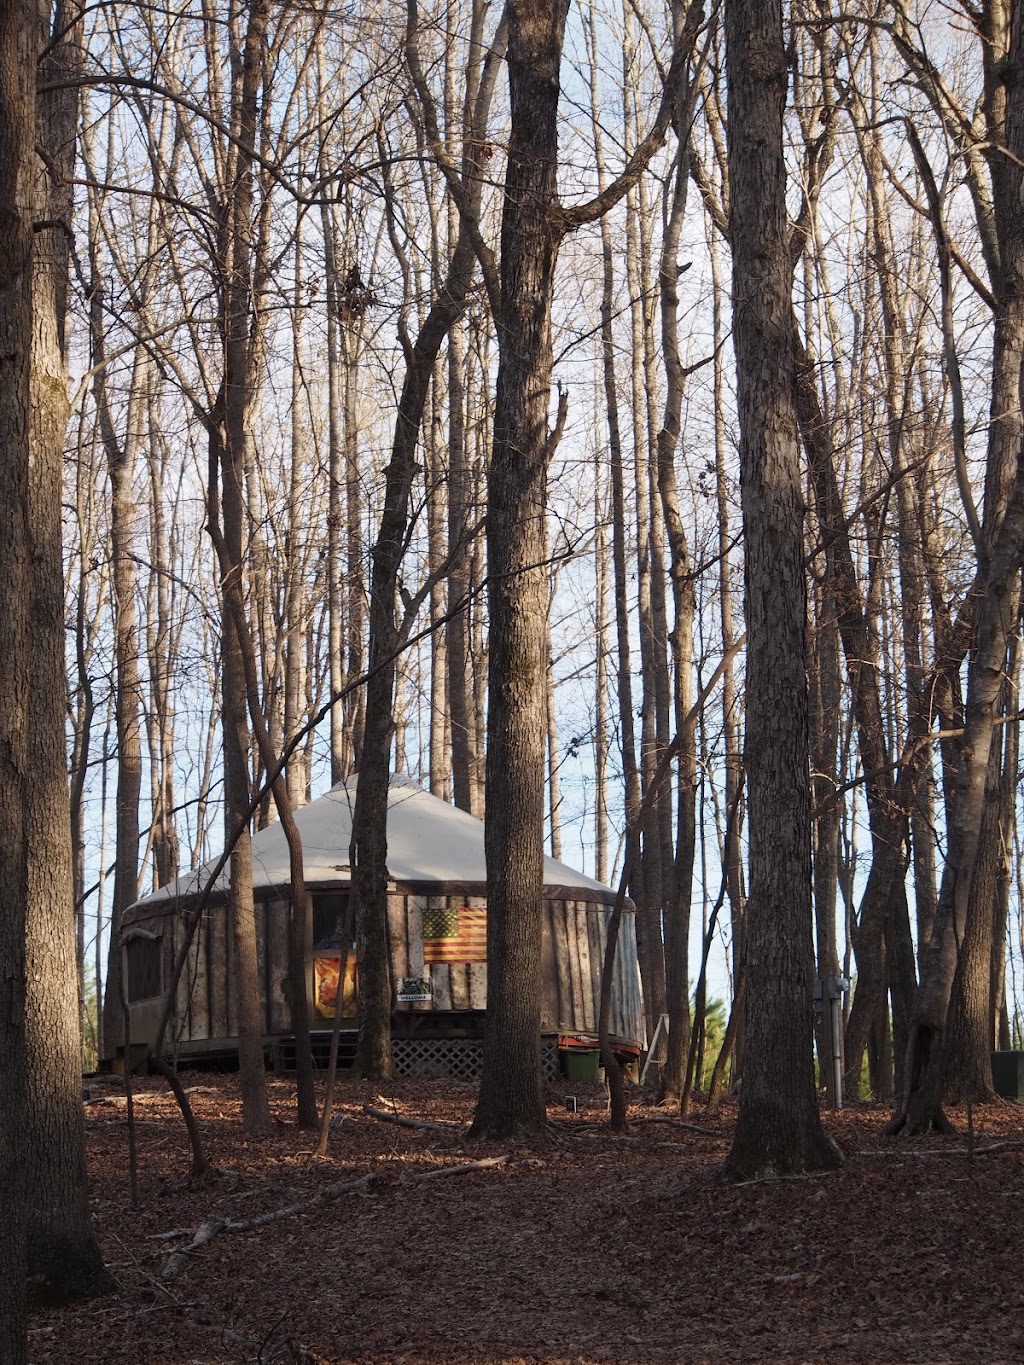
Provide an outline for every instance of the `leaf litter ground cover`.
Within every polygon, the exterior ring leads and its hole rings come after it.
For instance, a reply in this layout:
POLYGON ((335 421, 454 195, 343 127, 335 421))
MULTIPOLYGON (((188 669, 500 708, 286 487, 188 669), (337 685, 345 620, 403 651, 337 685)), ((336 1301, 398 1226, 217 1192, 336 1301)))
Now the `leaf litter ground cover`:
POLYGON ((476 1093, 469 1083, 405 1080, 387 1088, 343 1083, 328 1160, 311 1160, 312 1138, 296 1130, 290 1084, 270 1082, 276 1132, 263 1142, 243 1138, 235 1078, 195 1075, 190 1092, 215 1170, 201 1180, 190 1180, 184 1130, 173 1099, 158 1080, 137 1083, 140 1209, 130 1209, 126 1117, 120 1082, 93 1082, 86 1123, 94 1215, 104 1254, 122 1288, 106 1299, 36 1312, 29 1327, 32 1365, 191 1365, 374 1362, 409 1365, 512 1365, 519 1362, 837 1362, 1022 1362, 1024 1352, 1024 1110, 1009 1104, 975 1110, 973 1154, 968 1151, 966 1113, 954 1110, 957 1135, 903 1140, 881 1135, 888 1110, 861 1105, 824 1118, 847 1158, 843 1170, 825 1176, 727 1187, 715 1173, 728 1149, 735 1109, 709 1120, 697 1106, 685 1125, 647 1100, 632 1107, 632 1135, 616 1138, 605 1128, 603 1090, 568 1082, 550 1091, 549 1140, 539 1147, 481 1147, 464 1141, 476 1093), (241 1231, 221 1230, 202 1246, 186 1250, 202 1224, 244 1223, 370 1175, 378 1179, 274 1223, 241 1231), (437 1180, 424 1175, 497 1155, 508 1161, 437 1180), (402 1127, 367 1113, 366 1106, 434 1126, 402 1127), (171 1256, 180 1251, 178 1275, 168 1279, 171 1256), (565 1109, 566 1092, 577 1096, 577 1113, 565 1109))

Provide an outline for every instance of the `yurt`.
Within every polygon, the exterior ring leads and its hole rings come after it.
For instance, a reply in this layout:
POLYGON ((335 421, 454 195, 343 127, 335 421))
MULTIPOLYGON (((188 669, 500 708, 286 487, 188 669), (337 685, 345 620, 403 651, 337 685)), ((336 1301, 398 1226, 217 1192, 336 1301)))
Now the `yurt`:
MULTIPOLYGON (((486 925, 487 906, 483 823, 399 777, 391 778, 387 821, 388 923, 392 976, 392 1030, 396 1066, 400 1074, 473 1076, 479 1072, 487 996, 486 925)), ((614 892, 560 862, 546 858, 542 931, 542 1066, 551 1080, 561 1067, 577 1077, 595 1070, 601 973, 614 892)), ((349 910, 349 857, 356 778, 352 776, 295 813, 313 907, 306 976, 315 1060, 325 1059, 336 1008, 342 1009, 342 1057, 352 1055, 359 1023, 358 976, 349 910)), ((167 1045, 183 1061, 229 1061, 238 1051, 227 869, 210 890, 178 989, 167 1045)), ((154 1040, 177 947, 182 942, 189 910, 196 906, 216 864, 211 863, 136 902, 125 914, 122 931, 124 974, 133 1049, 154 1040)), ((289 852, 281 826, 275 822, 252 836, 252 854, 264 1034, 268 1062, 287 1070, 294 1060, 287 977, 287 924, 290 896, 289 852)), ((623 1062, 635 1058, 645 1042, 633 906, 627 901, 620 929, 611 1002, 611 1039, 623 1062)))

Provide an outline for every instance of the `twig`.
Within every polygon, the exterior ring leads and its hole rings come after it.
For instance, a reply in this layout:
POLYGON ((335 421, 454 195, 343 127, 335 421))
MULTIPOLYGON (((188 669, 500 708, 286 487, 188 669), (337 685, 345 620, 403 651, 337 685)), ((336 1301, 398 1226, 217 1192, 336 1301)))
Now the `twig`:
POLYGON ((729 1182, 731 1189, 738 1189, 764 1183, 773 1183, 821 1179, 836 1174, 831 1169, 822 1171, 802 1172, 790 1174, 768 1175, 748 1180, 736 1182, 729 1182))

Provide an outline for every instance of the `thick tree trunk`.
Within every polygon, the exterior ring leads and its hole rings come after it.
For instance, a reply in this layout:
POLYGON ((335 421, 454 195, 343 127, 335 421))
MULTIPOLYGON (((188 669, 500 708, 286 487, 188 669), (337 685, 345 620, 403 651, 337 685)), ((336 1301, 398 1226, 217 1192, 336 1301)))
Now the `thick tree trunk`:
POLYGON ((608 797, 607 793, 609 733, 608 714, 608 631, 607 608, 608 552, 605 524, 605 496, 599 458, 595 458, 594 483, 595 549, 595 678, 593 748, 594 762, 594 806, 595 874, 598 881, 606 884, 608 876, 608 797))
POLYGON ((32 323, 32 260, 33 242, 31 189, 35 158, 35 9, 21 0, 0 0, 0 443, 4 453, 0 463, 0 619, 0 696, 0 808, 4 811, 5 837, 0 843, 0 1186, 7 1192, 4 1235, 0 1236, 0 1358, 14 1365, 27 1362, 26 1316, 26 1191, 22 1178, 26 1141, 22 1121, 25 1109, 25 955, 27 852, 22 796, 29 774, 29 634, 30 556, 27 503, 30 454, 28 421, 32 323))
MULTIPOLYGON (((252 870, 251 836, 247 827, 234 843, 230 861, 230 895, 228 905, 234 948, 232 960, 236 1028, 239 1040, 239 1063, 245 1131, 257 1137, 270 1131, 270 1116, 266 1085, 252 870)), ((231 838, 239 824, 248 817, 250 798, 249 757, 249 732, 243 663, 237 629, 225 601, 222 632, 224 753, 224 837, 231 838)), ((226 538, 231 535, 227 493, 224 498, 226 538)), ((229 470, 225 470, 225 491, 231 480, 229 470)))
POLYGON ((540 1068, 540 982, 545 744, 544 704, 547 657, 546 572, 543 559, 551 369, 551 307, 559 234, 552 221, 556 199, 559 74, 566 10, 563 0, 513 0, 509 7, 508 58, 511 120, 501 237, 501 297, 498 317, 499 359, 492 459, 488 479, 488 548, 490 623, 486 848, 488 883, 488 1014, 483 1073, 472 1136, 498 1138, 543 1133, 545 1114, 540 1068))
POLYGON ((727 1178, 741 1180, 835 1167, 842 1158, 823 1133, 817 1109, 813 1065, 813 976, 808 739, 803 542, 803 502, 795 409, 792 292, 782 135, 787 73, 780 0, 727 0, 725 15, 729 112, 730 233, 733 253, 733 302, 746 558, 747 674, 746 756, 750 831, 750 890, 748 906, 745 1073, 734 1142, 723 1171, 727 1178))
MULTIPOLYGON (((33 325, 28 495, 31 574, 29 633, 31 772, 23 795, 28 853, 26 936, 27 997, 26 1001, 27 1099, 22 1123, 27 1143, 21 1181, 29 1203, 27 1234, 29 1272, 58 1296, 92 1295, 111 1289, 93 1233, 88 1202, 81 1095, 81 1043, 75 948, 70 816, 65 729, 66 706, 61 505, 64 442, 68 415, 64 350, 68 283, 68 240, 63 228, 37 232, 33 270, 33 325)), ((47 163, 36 185, 36 219, 41 222, 69 222, 77 106, 72 92, 57 89, 40 101, 38 137, 47 149, 47 163)), ((61 36, 46 62, 52 75, 75 61, 80 29, 68 27, 71 15, 57 7, 53 31, 61 36)), ((41 49, 52 37, 45 9, 35 35, 41 49)))
POLYGON ((451 724, 448 690, 445 572, 447 510, 444 497, 447 474, 443 457, 442 364, 436 363, 431 388, 431 418, 424 447, 424 473, 427 510, 427 572, 431 580, 429 596, 429 618, 431 622, 429 680, 429 791, 441 800, 450 801, 452 792, 451 747, 451 724))
MULTIPOLYGON (((229 914, 234 946, 232 961, 244 1127, 249 1134, 262 1135, 271 1129, 265 1077, 250 834, 247 826, 238 838, 231 853, 229 914)), ((222 678, 224 753, 224 836, 229 839, 248 816, 251 795, 249 762, 250 742, 242 642, 227 599, 232 586, 222 582, 222 678)), ((232 439, 226 437, 222 451, 223 467, 222 500, 226 557, 232 577, 241 580, 245 522, 241 462, 229 453, 243 435, 239 422, 232 439)))
MULTIPOLYGON (((996 1050, 1010 1050, 1012 1046, 1006 988, 1007 966, 1007 936, 1013 875, 1013 849, 1016 813, 1016 775, 1019 770, 1020 750, 1020 722, 1016 720, 1008 723, 1003 768, 1001 811, 1001 833, 997 887, 995 899, 991 954, 991 1013, 989 1035, 996 1050)), ((1011 660, 1007 673, 1009 694, 1014 697, 1019 695, 1021 657, 1021 643, 1018 632, 1011 643, 1011 660)))

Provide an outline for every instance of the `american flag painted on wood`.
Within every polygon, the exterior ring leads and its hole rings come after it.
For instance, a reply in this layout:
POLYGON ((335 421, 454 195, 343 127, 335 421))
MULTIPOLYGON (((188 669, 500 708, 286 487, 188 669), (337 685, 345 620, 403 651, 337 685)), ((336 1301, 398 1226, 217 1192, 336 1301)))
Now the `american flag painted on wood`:
POLYGON ((427 908, 422 911, 423 941, 423 959, 425 964, 438 963, 473 963, 486 961, 486 909, 481 907, 459 907, 455 908, 427 908))

